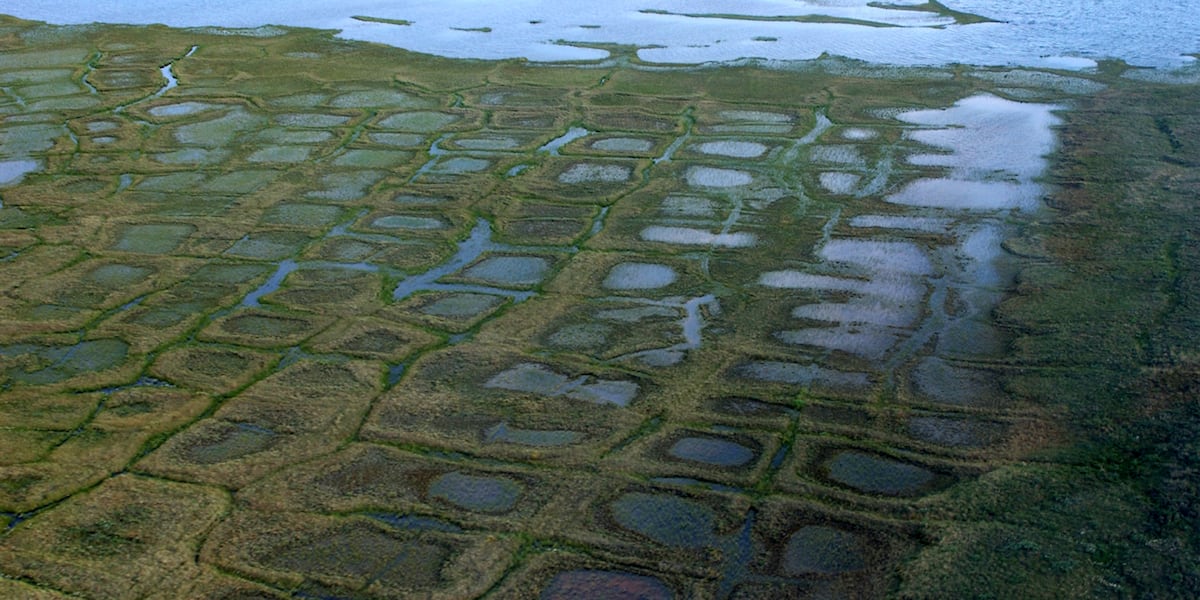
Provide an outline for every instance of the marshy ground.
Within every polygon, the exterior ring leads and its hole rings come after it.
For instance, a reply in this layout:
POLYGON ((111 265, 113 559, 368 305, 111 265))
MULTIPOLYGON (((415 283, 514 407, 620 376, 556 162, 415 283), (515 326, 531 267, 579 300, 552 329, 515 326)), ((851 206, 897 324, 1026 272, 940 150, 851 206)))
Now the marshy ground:
POLYGON ((0 565, 4 597, 221 598, 689 598, 1183 596, 1197 585, 1198 410, 1194 404, 1200 305, 1196 86, 1129 82, 1115 63, 1090 73, 981 69, 893 69, 829 59, 773 70, 749 67, 653 68, 631 59, 565 66, 438 59, 301 30, 183 30, 105 26, 56 27, 0 20, 0 565))

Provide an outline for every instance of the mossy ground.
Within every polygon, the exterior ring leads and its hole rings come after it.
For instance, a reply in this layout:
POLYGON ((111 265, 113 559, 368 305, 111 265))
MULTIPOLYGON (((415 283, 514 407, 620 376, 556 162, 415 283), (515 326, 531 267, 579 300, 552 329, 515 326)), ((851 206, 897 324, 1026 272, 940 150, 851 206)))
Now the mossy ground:
POLYGON ((0 160, 36 160, 40 168, 0 191, 0 593, 39 597, 543 597, 564 597, 609 585, 656 597, 1182 597, 1199 586, 1196 395, 1200 298, 1194 87, 1134 85, 1100 74, 874 68, 830 59, 782 71, 740 67, 656 69, 445 60, 295 29, 265 37, 157 27, 54 27, 3 18, 0 31, 0 160), (1043 210, 982 215, 898 206, 886 198, 914 180, 946 173, 905 159, 925 152, 897 112, 945 107, 980 92, 1065 105, 1043 210), (966 236, 986 226, 1005 233, 1003 261, 1020 275, 989 290, 962 280, 966 236), (822 254, 832 241, 863 252, 884 247, 933 262, 940 278, 829 259, 822 254), (762 154, 723 156, 702 151, 706 142, 757 142, 762 154), (538 150, 573 126, 590 132, 553 153, 538 150), (921 230, 855 224, 895 217, 924 219, 921 230), (858 176, 847 191, 822 188, 823 172, 858 176), (848 313, 839 324, 837 343, 814 334, 848 313), (765 286, 772 272, 809 284, 765 286), (160 68, 168 64, 179 85, 164 91, 160 68), (629 280, 629 264, 657 276, 629 280))

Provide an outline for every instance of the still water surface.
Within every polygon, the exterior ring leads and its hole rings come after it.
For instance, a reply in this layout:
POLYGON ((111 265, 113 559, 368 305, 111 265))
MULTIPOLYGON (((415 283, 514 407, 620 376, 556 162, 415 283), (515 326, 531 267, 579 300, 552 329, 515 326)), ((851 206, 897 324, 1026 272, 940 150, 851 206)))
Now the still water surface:
MULTIPOLYGON (((301 0, 297 2, 247 2, 243 0, 160 0, 152 4, 119 0, 5 0, 0 12, 60 24, 99 22, 245 28, 275 24, 340 30, 342 37, 378 42, 426 53, 453 57, 495 59, 521 57, 542 61, 604 59, 609 53, 583 44, 615 43, 638 45, 641 60, 662 63, 699 63, 752 57, 789 60, 814 58, 827 53, 879 63, 905 65, 937 65, 951 63, 1088 68, 1098 59, 1119 58, 1139 66, 1176 67, 1195 63, 1194 53, 1200 52, 1199 0, 944 0, 950 8, 999 21, 959 26, 952 18, 926 12, 869 6, 866 0, 691 0, 512 0, 505 2, 480 2, 476 0, 301 0), (798 22, 813 15, 864 24, 798 22), (363 21, 354 15, 391 21, 363 21), (762 20, 781 17, 794 20, 762 20)), ((892 6, 920 4, 913 0, 891 0, 892 6)))

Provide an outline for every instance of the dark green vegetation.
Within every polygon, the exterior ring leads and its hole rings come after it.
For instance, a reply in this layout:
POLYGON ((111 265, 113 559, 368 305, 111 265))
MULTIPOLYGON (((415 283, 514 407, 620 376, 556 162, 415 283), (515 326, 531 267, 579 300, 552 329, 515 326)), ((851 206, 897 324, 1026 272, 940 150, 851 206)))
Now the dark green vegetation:
POLYGON ((59 28, 0 20, 0 167, 23 175, 0 179, 0 597, 577 598, 623 590, 636 597, 1183 597, 1196 587, 1200 411, 1195 404, 1200 316, 1195 88, 1128 83, 1111 77, 1014 70, 884 70, 829 59, 787 71, 746 67, 690 70, 450 61, 298 31, 230 32, 111 27, 59 28), (1017 99, 1065 106, 1044 207, 1029 211, 904 205, 917 182, 1006 190, 1012 175, 931 147, 899 112, 947 106, 984 92, 1000 95, 989 110, 1024 111, 1017 99))
MULTIPOLYGON (((1060 414, 1062 441, 1031 457, 1033 462, 1001 468, 952 492, 946 506, 957 517, 977 521, 973 526, 948 525, 943 534, 948 542, 927 551, 903 569, 910 577, 903 589, 909 596, 972 595, 984 587, 1001 590, 1034 589, 1051 598, 1068 596, 1186 598, 1200 587, 1200 383, 1200 208, 1195 201, 1200 190, 1200 118, 1195 109, 1194 86, 1124 86, 1082 101, 1064 116, 1060 153, 1049 179, 1057 186, 1050 218, 1031 227, 1009 247, 1043 261, 1024 270, 1015 295, 1000 308, 997 317, 1020 334, 1014 345, 1010 390, 1035 399, 1060 414)), ((996 592, 993 597, 1023 594, 996 592)))

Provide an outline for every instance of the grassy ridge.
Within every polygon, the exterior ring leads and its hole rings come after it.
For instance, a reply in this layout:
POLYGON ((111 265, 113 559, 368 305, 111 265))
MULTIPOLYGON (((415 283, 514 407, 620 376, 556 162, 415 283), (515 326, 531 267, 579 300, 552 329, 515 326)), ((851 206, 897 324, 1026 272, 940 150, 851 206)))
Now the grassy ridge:
POLYGON ((1200 367, 1194 341, 1200 333, 1200 211, 1197 207, 1200 120, 1194 113, 1195 88, 1120 84, 1063 115, 1062 146, 1051 177, 1056 186, 1052 218, 1034 226, 1011 248, 1029 253, 1044 252, 1045 262, 1024 272, 1018 294, 999 309, 999 318, 1018 332, 1009 389, 1062 413, 1067 444, 1033 462, 1006 466, 954 490, 928 517, 954 521, 935 527, 942 539, 904 567, 898 597, 1186 597, 1200 585, 1200 496, 1194 481, 1200 470, 1200 406, 1196 396, 1200 367))

